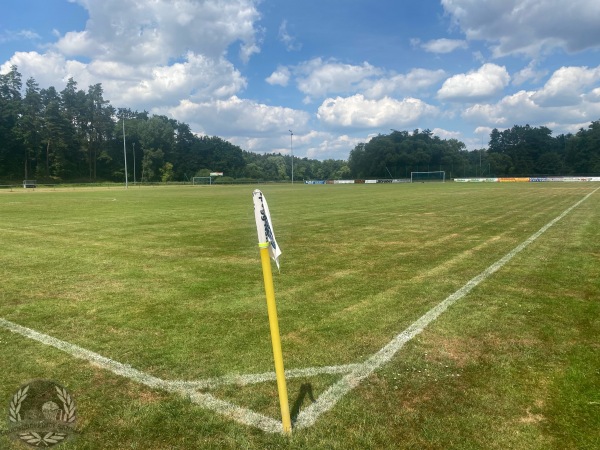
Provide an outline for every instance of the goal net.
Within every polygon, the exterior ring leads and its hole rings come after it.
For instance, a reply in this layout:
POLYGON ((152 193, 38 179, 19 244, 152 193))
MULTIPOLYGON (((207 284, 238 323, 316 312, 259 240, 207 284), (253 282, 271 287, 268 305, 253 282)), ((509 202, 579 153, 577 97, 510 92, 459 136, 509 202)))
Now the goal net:
POLYGON ((425 172, 411 172, 411 183, 416 182, 445 182, 445 171, 429 171, 425 172))
POLYGON ((212 177, 193 177, 192 182, 193 185, 211 185, 212 183, 212 177))

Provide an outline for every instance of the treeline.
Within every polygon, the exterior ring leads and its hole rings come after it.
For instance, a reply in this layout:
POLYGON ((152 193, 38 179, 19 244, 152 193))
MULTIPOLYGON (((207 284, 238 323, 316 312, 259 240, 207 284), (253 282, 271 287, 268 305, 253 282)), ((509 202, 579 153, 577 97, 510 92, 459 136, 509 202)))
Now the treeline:
POLYGON ((551 136, 552 132, 548 127, 515 126, 509 129, 502 131, 495 129, 490 133, 489 150, 489 160, 498 175, 567 175, 571 174, 588 175, 600 173, 600 121, 594 121, 585 129, 581 129, 575 134, 560 135, 556 137, 551 136))
MULTIPOLYGON (((91 86, 86 91, 79 89, 76 81, 71 78, 60 93, 53 86, 42 90, 33 78, 28 79, 24 87, 17 67, 13 66, 7 74, 0 75, 0 182, 13 182, 25 179, 53 182, 62 181, 123 181, 125 162, 123 139, 123 121, 125 128, 128 178, 132 181, 184 181, 216 171, 236 179, 271 180, 290 180, 292 175, 292 157, 277 154, 259 155, 248 152, 218 137, 202 137, 195 135, 187 124, 162 116, 120 108, 116 110, 105 97, 101 83, 91 86)), ((345 161, 322 161, 294 158, 294 178, 329 178, 350 175, 345 161)))
POLYGON ((600 173, 600 121, 594 121, 587 130, 581 129, 578 133, 552 137, 552 131, 546 127, 516 126, 503 131, 495 129, 490 133, 489 148, 472 151, 467 151, 464 143, 453 139, 441 139, 428 130, 416 130, 411 134, 406 131, 393 131, 387 135, 379 135, 366 144, 359 144, 351 151, 348 163, 352 177, 408 178, 413 171, 431 171, 444 170, 448 177, 491 176, 595 174, 600 173))
POLYGON ((353 178, 367 178, 371 177, 384 178, 409 178, 412 171, 430 171, 445 170, 449 172, 448 177, 466 173, 477 155, 466 150, 465 144, 455 139, 443 140, 436 136, 429 130, 421 131, 417 129, 411 134, 406 131, 393 131, 388 135, 379 135, 373 138, 367 143, 358 144, 350 153, 348 163, 353 178))
POLYGON ((600 170, 600 121, 592 122, 588 129, 581 129, 578 133, 554 137, 547 127, 518 126, 502 131, 494 129, 490 135, 489 148, 468 152, 464 143, 454 139, 440 139, 429 130, 393 131, 356 146, 350 153, 348 161, 330 159, 321 161, 304 158, 293 158, 278 154, 257 154, 246 151, 220 138, 195 135, 187 124, 166 117, 123 108, 115 109, 105 97, 101 83, 89 86, 87 91, 79 89, 76 81, 70 78, 65 88, 59 92, 53 87, 41 89, 32 77, 24 85, 17 67, 13 66, 9 72, 0 76, 0 184, 35 178, 39 182, 124 180, 123 123, 125 127, 128 178, 133 181, 186 181, 195 176, 206 176, 211 172, 224 172, 227 177, 238 179, 284 181, 293 179, 408 178, 412 171, 445 170, 447 178, 471 176, 599 174, 600 170))

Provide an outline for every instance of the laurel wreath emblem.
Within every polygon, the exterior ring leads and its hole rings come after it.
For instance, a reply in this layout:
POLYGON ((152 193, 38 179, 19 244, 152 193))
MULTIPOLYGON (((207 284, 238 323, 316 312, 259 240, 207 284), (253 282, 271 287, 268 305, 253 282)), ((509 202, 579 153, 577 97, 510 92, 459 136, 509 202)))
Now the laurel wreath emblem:
POLYGON ((58 387, 60 386, 55 386, 59 398, 63 404, 63 408, 61 418, 62 421, 68 423, 73 423, 76 417, 75 412, 76 411, 75 404, 68 392, 63 388, 58 387))
POLYGON ((26 399, 28 390, 29 390, 29 384, 16 392, 12 399, 10 403, 9 410, 9 420, 12 422, 18 422, 22 420, 20 413, 21 406, 24 400, 26 399))
POLYGON ((43 445, 47 447, 59 443, 67 437, 67 433, 49 432, 42 436, 38 433, 34 431, 30 431, 23 433, 19 433, 19 438, 30 445, 38 447, 43 445))
MULTIPOLYGON (((50 447, 60 443, 67 438, 70 434, 60 431, 49 431, 27 430, 13 435, 33 447, 50 447)), ((68 426, 72 426, 76 419, 76 407, 73 399, 67 390, 55 384, 56 395, 62 404, 62 409, 57 413, 56 422, 61 422, 68 426)), ((23 421, 22 414, 21 416, 23 403, 28 397, 30 385, 26 385, 18 390, 13 396, 10 402, 9 409, 9 421, 16 426, 23 421)))

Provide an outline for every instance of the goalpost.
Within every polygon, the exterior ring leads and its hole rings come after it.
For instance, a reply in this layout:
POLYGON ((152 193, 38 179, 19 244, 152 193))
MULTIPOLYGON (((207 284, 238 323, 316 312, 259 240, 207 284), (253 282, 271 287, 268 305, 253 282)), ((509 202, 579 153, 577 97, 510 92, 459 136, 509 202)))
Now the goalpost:
POLYGON ((223 172, 211 172, 210 171, 209 176, 203 176, 193 177, 192 180, 192 185, 212 185, 212 179, 216 177, 221 177, 223 176, 223 172))
POLYGON ((445 171, 429 171, 425 172, 411 172, 411 183, 416 182, 445 182, 445 171))
POLYGON ((210 177, 193 177, 192 180, 192 184, 195 185, 211 185, 212 183, 212 177, 208 176, 210 177))

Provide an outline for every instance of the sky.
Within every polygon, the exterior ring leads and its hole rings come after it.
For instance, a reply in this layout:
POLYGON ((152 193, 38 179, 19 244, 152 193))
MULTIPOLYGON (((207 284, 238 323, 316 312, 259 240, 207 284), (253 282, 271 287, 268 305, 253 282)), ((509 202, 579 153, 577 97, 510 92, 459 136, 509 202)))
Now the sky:
POLYGON ((555 135, 577 131, 600 119, 600 1, 596 0, 210 0, 3 0, 0 18, 0 73, 6 73, 15 64, 25 81, 32 76, 42 89, 52 86, 61 91, 71 76, 82 90, 101 82, 105 98, 114 106, 164 115, 189 124, 197 135, 219 136, 251 152, 291 154, 312 159, 347 159, 355 145, 392 130, 428 129, 443 139, 457 138, 471 150, 487 146, 491 129, 505 130, 515 125, 548 126, 555 135))

